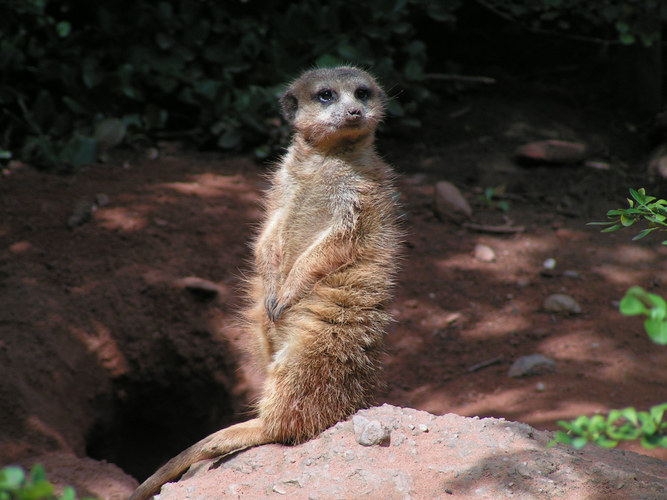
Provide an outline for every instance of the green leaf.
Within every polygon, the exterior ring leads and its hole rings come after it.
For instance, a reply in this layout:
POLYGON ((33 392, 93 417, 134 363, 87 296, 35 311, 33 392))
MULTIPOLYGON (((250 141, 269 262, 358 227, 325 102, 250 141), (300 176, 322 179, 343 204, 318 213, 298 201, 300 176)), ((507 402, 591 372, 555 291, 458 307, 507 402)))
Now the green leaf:
POLYGON ((601 232, 613 232, 618 230, 622 228, 622 225, 618 224, 616 224, 612 226, 601 230, 601 232))
POLYGON ((61 495, 60 495, 58 500, 76 500, 76 493, 75 489, 69 486, 66 486, 63 490, 61 495))
POLYGON ((648 310, 640 300, 636 297, 630 294, 626 294, 621 301, 619 305, 619 309, 621 314, 629 316, 637 315, 642 314, 648 314, 648 310))
POLYGON ((263 145, 258 147, 254 149, 254 154, 257 159, 264 160, 270 155, 271 151, 270 147, 267 145, 263 145))
POLYGON ((636 241, 643 238, 656 229, 658 228, 648 228, 641 231, 641 232, 632 238, 633 241, 636 241))
POLYGON ((635 39, 634 35, 627 33, 622 33, 619 38, 622 44, 627 45, 631 45, 635 43, 635 39))
POLYGON ((74 113, 80 115, 88 115, 88 112, 85 107, 84 107, 75 100, 68 96, 63 96, 62 99, 63 103, 74 113))
POLYGON ((231 130, 227 130, 218 138, 217 144, 220 148, 225 149, 232 149, 240 145, 241 141, 241 136, 236 132, 231 130))
POLYGON ((620 219, 621 223, 624 227, 628 227, 632 225, 637 220, 632 217, 628 217, 626 214, 622 214, 620 219))
POLYGON ((40 464, 35 464, 33 468, 31 469, 30 474, 30 480, 33 482, 46 481, 46 473, 44 467, 40 464))
POLYGON ((667 321, 661 321, 649 318, 650 319, 645 320, 644 325, 646 331, 650 337, 652 341, 660 345, 667 345, 667 321))
POLYGON ((65 21, 59 21, 56 26, 56 30, 58 34, 61 38, 66 38, 71 32, 71 26, 69 22, 65 21))
POLYGON ((117 118, 107 118, 98 123, 95 128, 94 135, 100 146, 107 148, 110 148, 116 146, 122 142, 126 133, 126 126, 124 122, 117 118))
POLYGON ((417 81, 421 80, 423 77, 423 68, 420 62, 415 58, 410 58, 405 66, 404 71, 405 76, 408 80, 417 81))
POLYGON ((638 425, 638 419, 636 410, 632 407, 628 407, 620 410, 612 410, 608 417, 608 422, 614 422, 620 418, 624 418, 634 425, 638 425))
POLYGON ((357 48, 353 45, 348 43, 342 43, 338 45, 337 50, 339 56, 346 60, 351 61, 355 61, 358 59, 359 55, 357 48))
POLYGON ((316 60, 316 66, 323 68, 334 67, 339 66, 345 62, 337 56, 330 54, 324 54, 316 60))
MULTIPOLYGON (((655 294, 646 293, 647 300, 653 305, 654 309, 657 309, 661 311, 661 318, 664 317, 667 310, 667 302, 661 297, 655 294)), ((654 319, 658 319, 658 317, 654 315, 654 319)))
POLYGON ((667 448, 667 436, 657 435, 653 435, 649 436, 643 436, 641 442, 642 447, 649 449, 653 449, 659 447, 667 448))
POLYGON ((657 426, 655 422, 651 416, 648 412, 638 412, 638 417, 640 421, 641 425, 640 429, 644 435, 651 435, 655 434, 657 430, 657 426))
POLYGON ((427 5, 427 12, 430 18, 436 21, 441 22, 452 22, 456 21, 456 16, 452 12, 452 10, 444 6, 439 2, 429 2, 427 5))
POLYGON ((50 483, 45 480, 39 480, 33 484, 29 484, 23 487, 21 494, 21 500, 41 500, 45 499, 50 498, 53 492, 54 488, 50 483))
POLYGON ((3 468, 0 472, 0 488, 3 489, 13 490, 19 488, 25 479, 25 473, 22 468, 13 466, 3 468))
POLYGON ((631 195, 639 204, 643 204, 644 203, 644 199, 645 193, 644 188, 640 188, 639 190, 635 190, 629 187, 629 191, 631 195))
POLYGON ((572 438, 572 443, 571 443, 574 448, 578 450, 584 448, 588 441, 587 438, 583 437, 577 437, 573 439, 572 438))
POLYGON ((610 439, 605 436, 600 436, 594 440, 596 445, 606 448, 613 448, 617 446, 618 445, 618 441, 610 439))
POLYGON ((77 167, 83 165, 89 165, 95 163, 97 157, 98 141, 92 137, 74 136, 68 142, 61 151, 59 155, 60 161, 73 167, 77 167))
POLYGON ((84 84, 88 89, 92 89, 98 85, 102 82, 102 76, 100 75, 98 65, 96 60, 92 58, 86 58, 81 65, 82 77, 84 84))
POLYGON ((164 33, 157 33, 155 36, 155 41, 157 46, 162 50, 167 50, 171 48, 174 44, 174 40, 168 35, 164 33))
POLYGON ((652 417, 656 423, 658 423, 662 421, 664 414, 667 410, 667 403, 664 403, 651 407, 649 411, 652 417))

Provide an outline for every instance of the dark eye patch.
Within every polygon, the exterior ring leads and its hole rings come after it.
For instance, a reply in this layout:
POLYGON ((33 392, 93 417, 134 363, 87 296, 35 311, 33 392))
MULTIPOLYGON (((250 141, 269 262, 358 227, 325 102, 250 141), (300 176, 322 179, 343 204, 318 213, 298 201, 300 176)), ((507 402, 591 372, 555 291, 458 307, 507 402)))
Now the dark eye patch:
POLYGON ((371 98, 372 94, 371 90, 367 87, 363 86, 361 86, 356 89, 354 94, 356 98, 362 101, 365 101, 371 98))
POLYGON ((333 96, 333 91, 329 89, 325 89, 318 91, 316 95, 318 100, 323 103, 327 103, 331 101, 333 99, 334 95, 333 96))

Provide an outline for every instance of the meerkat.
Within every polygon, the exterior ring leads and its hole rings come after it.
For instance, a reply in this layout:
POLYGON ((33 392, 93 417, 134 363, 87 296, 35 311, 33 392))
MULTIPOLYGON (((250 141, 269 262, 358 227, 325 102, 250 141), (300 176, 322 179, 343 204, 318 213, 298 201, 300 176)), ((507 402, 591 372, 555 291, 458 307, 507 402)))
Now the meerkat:
POLYGON ((401 237, 392 171, 377 155, 374 144, 375 129, 384 116, 385 93, 367 72, 353 67, 309 70, 289 86, 279 100, 284 116, 294 129, 293 141, 272 176, 265 198, 265 215, 254 244, 254 273, 248 281, 249 303, 244 315, 246 331, 255 338, 255 349, 266 369, 266 378, 257 408, 257 418, 215 432, 169 461, 135 491, 130 500, 143 500, 156 493, 164 483, 175 479, 194 463, 266 443, 296 444, 311 439, 322 431, 372 403, 373 393, 378 385, 383 338, 391 318, 387 308, 392 295, 401 237))

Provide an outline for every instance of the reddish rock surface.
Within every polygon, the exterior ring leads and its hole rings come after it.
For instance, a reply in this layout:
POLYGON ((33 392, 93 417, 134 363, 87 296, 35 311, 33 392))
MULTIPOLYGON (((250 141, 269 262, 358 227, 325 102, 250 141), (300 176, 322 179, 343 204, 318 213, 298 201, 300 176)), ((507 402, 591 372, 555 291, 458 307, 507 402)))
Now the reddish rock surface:
POLYGON ((667 468, 662 461, 628 452, 590 448, 578 451, 560 446, 546 450, 551 434, 536 430, 525 424, 490 418, 466 418, 451 414, 435 416, 425 412, 385 405, 357 412, 371 421, 378 421, 391 430, 390 442, 385 446, 362 446, 355 439, 352 419, 338 424, 311 441, 298 446, 267 445, 241 452, 227 459, 204 461, 192 466, 179 482, 164 485, 159 500, 244 498, 249 499, 282 498, 311 500, 322 499, 430 499, 463 498, 496 499, 659 499, 667 496, 667 468))

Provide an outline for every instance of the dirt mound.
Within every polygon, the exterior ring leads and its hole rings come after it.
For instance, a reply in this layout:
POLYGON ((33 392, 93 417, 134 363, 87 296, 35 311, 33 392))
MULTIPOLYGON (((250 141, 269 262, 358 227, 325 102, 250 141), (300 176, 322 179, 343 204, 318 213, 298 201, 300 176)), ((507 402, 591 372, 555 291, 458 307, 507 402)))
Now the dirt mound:
POLYGON ((238 498, 344 499, 371 498, 395 499, 426 498, 535 499, 661 499, 667 494, 667 469, 662 461, 628 452, 593 448, 577 451, 562 447, 545 450, 551 434, 538 431, 525 424, 496 419, 465 418, 451 414, 437 417, 425 412, 385 405, 358 412, 354 418, 363 417, 371 422, 377 421, 390 431, 390 440, 383 445, 361 446, 356 439, 353 419, 338 424, 307 443, 292 447, 269 445, 244 451, 228 459, 205 461, 193 465, 180 481, 164 485, 159 500, 238 498))

